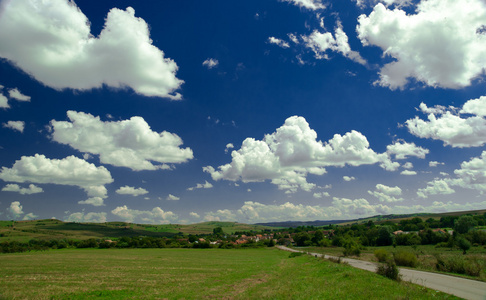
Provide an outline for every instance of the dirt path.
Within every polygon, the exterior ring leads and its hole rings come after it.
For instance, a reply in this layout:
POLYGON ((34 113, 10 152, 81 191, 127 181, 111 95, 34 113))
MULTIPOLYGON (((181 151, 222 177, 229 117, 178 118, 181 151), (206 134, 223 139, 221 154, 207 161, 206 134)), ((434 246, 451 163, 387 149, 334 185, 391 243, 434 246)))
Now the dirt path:
MULTIPOLYGON (((486 282, 477 281, 453 276, 415 270, 400 268, 400 274, 404 280, 436 290, 440 291, 466 299, 476 300, 486 300, 486 282)), ((346 262, 353 267, 373 272, 375 272, 378 265, 378 263, 364 261, 346 258, 341 258, 341 260, 346 262)), ((316 253, 310 253, 308 254, 316 257, 333 258, 338 258, 332 256, 316 253)), ((277 246, 279 249, 292 252, 305 252, 282 246, 277 246)))

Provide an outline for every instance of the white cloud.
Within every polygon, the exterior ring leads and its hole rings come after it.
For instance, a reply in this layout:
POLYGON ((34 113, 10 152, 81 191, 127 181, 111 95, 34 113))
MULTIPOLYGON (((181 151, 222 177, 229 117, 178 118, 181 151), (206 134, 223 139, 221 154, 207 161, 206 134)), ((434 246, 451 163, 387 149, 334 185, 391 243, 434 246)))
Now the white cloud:
POLYGON ((354 61, 363 65, 366 65, 366 62, 361 56, 358 52, 351 50, 348 42, 348 38, 345 32, 344 32, 342 24, 338 21, 335 31, 334 36, 329 32, 322 33, 317 30, 314 30, 313 33, 307 36, 301 36, 304 42, 306 47, 311 49, 314 53, 317 59, 330 59, 326 52, 329 50, 340 53, 346 57, 354 61))
POLYGON ((23 121, 8 121, 7 123, 3 123, 2 125, 3 127, 18 131, 22 133, 23 133, 25 126, 25 122, 23 121))
MULTIPOLYGON (((417 191, 417 195, 422 198, 426 198, 430 195, 443 194, 451 194, 456 191, 451 188, 454 186, 476 190, 483 194, 486 192, 486 151, 483 151, 480 157, 475 157, 468 161, 461 162, 461 168, 454 171, 456 178, 435 179, 435 180, 427 183, 427 187, 417 191)), ((441 172, 441 175, 448 176, 449 174, 441 172)))
POLYGON ((20 183, 29 182, 41 184, 52 184, 77 186, 85 190, 89 197, 102 199, 107 197, 107 191, 104 185, 108 184, 113 182, 110 172, 102 166, 98 167, 74 156, 70 156, 63 159, 51 159, 47 158, 43 155, 36 154, 35 156, 23 156, 15 162, 12 168, 1 167, 0 175, 0 179, 9 182, 15 182, 20 183))
POLYGON ((325 197, 330 197, 330 194, 327 192, 318 192, 320 193, 315 193, 314 192, 313 197, 319 199, 325 197))
POLYGON ((480 157, 476 157, 471 159, 470 161, 466 161, 461 164, 461 168, 454 171, 454 172, 457 177, 457 179, 453 181, 453 184, 460 186, 464 188, 474 189, 482 192, 486 192, 486 151, 483 151, 480 157))
POLYGON ((4 108, 5 109, 10 108, 10 107, 8 103, 8 98, 4 96, 4 95, 0 93, 0 108, 4 108))
POLYGON ((27 194, 28 195, 33 194, 40 193, 44 192, 43 189, 33 184, 30 184, 28 188, 22 188, 17 184, 8 184, 1 190, 4 191, 17 192, 23 195, 27 194))
POLYGON ((351 181, 355 180, 356 178, 352 176, 351 177, 349 176, 343 176, 343 180, 348 182, 351 181))
POLYGON ((283 2, 288 2, 293 4, 297 6, 312 10, 325 9, 326 7, 322 2, 321 0, 279 0, 283 2))
POLYGON ((85 200, 79 201, 78 200, 78 204, 91 205, 98 207, 101 206, 105 206, 104 201, 104 197, 92 197, 85 200))
POLYGON ((406 169, 411 169, 413 168, 413 164, 410 162, 406 162, 402 167, 406 169))
POLYGON ((219 62, 217 59, 209 58, 205 60, 202 64, 202 65, 208 67, 206 68, 211 69, 217 66, 218 66, 219 62))
POLYGON ((443 165, 446 163, 442 162, 434 161, 430 161, 429 163, 429 167, 437 167, 439 165, 443 165))
POLYGON ((171 194, 169 194, 166 199, 167 200, 172 201, 176 201, 180 200, 180 197, 175 196, 171 194))
MULTIPOLYGON (((436 107, 432 109, 428 108, 423 102, 420 106, 421 112, 428 113, 428 121, 424 121, 417 116, 413 119, 406 120, 406 125, 410 133, 421 138, 428 138, 443 141, 445 145, 462 148, 467 147, 478 147, 486 144, 486 118, 479 115, 475 115, 463 118, 460 113, 457 113, 458 109, 454 107, 444 108, 446 107, 436 107)), ((473 107, 480 112, 483 105, 486 106, 486 101, 476 102, 477 99, 466 102, 462 111, 467 110, 468 114, 473 112, 468 111, 473 107)))
POLYGON ((188 190, 193 191, 191 190, 198 189, 208 189, 213 188, 213 185, 207 181, 206 180, 204 184, 198 183, 195 187, 191 187, 186 190, 188 190))
POLYGON ((183 140, 175 134, 164 131, 160 133, 154 132, 142 117, 133 117, 128 120, 102 122, 100 118, 82 112, 68 111, 67 114, 70 121, 51 121, 52 131, 52 139, 57 142, 68 145, 80 151, 99 155, 102 163, 131 168, 133 170, 143 170, 170 169, 165 163, 182 163, 194 157, 191 148, 179 148, 183 140), (155 162, 163 164, 153 164, 155 162))
POLYGON ((483 35, 478 29, 485 25, 486 13, 486 6, 482 0, 423 0, 417 5, 416 14, 409 14, 398 8, 391 10, 380 3, 375 6, 372 13, 368 16, 362 14, 358 19, 357 33, 363 45, 374 45, 379 47, 384 51, 384 55, 391 57, 394 61, 383 66, 380 72, 380 79, 375 83, 391 89, 404 88, 408 82, 412 78, 429 86, 455 89, 469 86, 474 79, 482 75, 486 67, 486 62, 483 51, 486 47, 486 40, 483 35))
POLYGON ((342 136, 337 134, 330 140, 325 143, 318 141, 316 132, 310 128, 304 117, 293 116, 287 119, 284 124, 273 133, 265 135, 264 140, 256 140, 250 137, 244 140, 240 149, 232 151, 232 162, 221 166, 217 170, 210 166, 203 168, 204 172, 209 172, 214 180, 223 180, 250 182, 261 182, 269 179, 281 189, 293 192, 300 188, 305 191, 311 191, 316 185, 306 181, 307 174, 321 175, 326 172, 324 167, 331 166, 342 167, 346 165, 357 166, 389 161, 388 154, 378 154, 369 148, 369 144, 365 136, 356 131, 349 132, 342 136))
POLYGON ((417 172, 412 170, 403 170, 400 174, 409 176, 412 175, 417 175, 417 172))
POLYGON ((7 211, 13 219, 18 219, 23 213, 24 215, 22 204, 21 206, 19 201, 14 201, 14 203, 13 201, 8 209, 7 207, 7 211))
POLYGON ((152 223, 165 224, 173 222, 177 220, 178 216, 170 211, 165 211, 158 207, 153 208, 151 211, 145 211, 130 209, 125 205, 116 208, 111 211, 112 214, 127 222, 133 222, 135 221, 143 223, 152 223))
POLYGON ((137 188, 129 186, 123 186, 116 190, 117 195, 118 194, 125 195, 130 195, 135 196, 144 195, 148 193, 148 191, 142 188, 137 188))
POLYGON ((38 216, 32 213, 29 213, 27 214, 23 217, 24 222, 26 220, 32 220, 37 218, 38 216))
POLYGON ((191 212, 189 215, 193 218, 199 219, 200 217, 200 215, 194 212, 191 212))
POLYGON ((32 97, 23 94, 16 88, 12 88, 14 89, 9 89, 9 97, 15 99, 19 101, 30 102, 31 98, 32 97))
POLYGON ((64 219, 64 221, 69 222, 82 222, 99 223, 103 223, 107 221, 106 215, 108 215, 104 212, 97 213, 91 212, 87 213, 81 212, 76 212, 78 213, 73 213, 68 216, 64 219))
POLYGON ((364 8, 368 6, 374 5, 378 3, 382 3, 388 7, 394 5, 397 7, 404 7, 412 5, 412 0, 354 0, 359 8, 364 8))
POLYGON ((280 39, 273 37, 269 37, 268 40, 269 43, 274 44, 282 48, 288 48, 291 46, 288 43, 280 39))
POLYGON ((398 186, 392 187, 381 184, 377 184, 376 186, 376 190, 374 191, 368 191, 369 194, 376 197, 377 198, 382 202, 392 203, 395 202, 399 202, 404 200, 403 198, 399 198, 397 197, 402 195, 402 190, 398 186))
POLYGON ((439 194, 444 195, 451 194, 455 193, 455 190, 451 188, 446 180, 435 180, 428 183, 426 188, 420 189, 418 189, 417 193, 418 197, 423 198, 428 198, 429 195, 437 195, 439 194))
POLYGON ((428 155, 429 151, 430 150, 415 145, 415 143, 410 143, 404 142, 406 141, 399 140, 390 145, 387 146, 387 153, 391 155, 395 155, 395 159, 407 159, 408 157, 413 156, 424 159, 427 153, 428 155))
POLYGON ((135 17, 135 10, 129 6, 126 10, 114 8, 109 11, 103 29, 98 37, 91 36, 89 20, 72 1, 65 0, 23 1, 9 1, 3 4, 2 18, 0 20, 0 56, 6 59, 44 84, 55 89, 65 89, 84 90, 99 88, 103 85, 116 88, 131 87, 136 93, 147 96, 166 97, 174 100, 181 99, 181 95, 175 92, 183 82, 175 76, 179 66, 172 60, 164 57, 164 52, 152 45, 148 25, 143 19, 135 17))
POLYGON ((225 151, 225 153, 228 153, 229 150, 234 148, 234 145, 232 143, 228 143, 226 146, 225 151))
POLYGON ((468 100, 463 106, 462 110, 460 112, 464 114, 471 114, 483 117, 486 117, 486 96, 482 96, 480 97, 481 98, 468 100))

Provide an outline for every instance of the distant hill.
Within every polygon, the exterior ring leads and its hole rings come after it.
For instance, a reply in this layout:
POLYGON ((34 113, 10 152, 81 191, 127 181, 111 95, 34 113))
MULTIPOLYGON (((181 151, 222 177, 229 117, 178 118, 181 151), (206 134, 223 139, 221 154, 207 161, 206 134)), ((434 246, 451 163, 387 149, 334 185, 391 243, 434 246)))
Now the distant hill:
POLYGON ((418 217, 425 219, 431 218, 438 219, 445 216, 456 216, 468 214, 474 215, 477 214, 482 214, 486 213, 486 208, 481 210, 467 211, 450 212, 442 213, 426 213, 404 214, 377 215, 371 217, 347 220, 331 220, 323 221, 319 220, 311 221, 294 221, 278 222, 258 223, 254 224, 257 225, 275 227, 293 228, 301 226, 315 226, 315 227, 331 225, 345 225, 365 223, 369 221, 376 223, 382 223, 388 221, 395 222, 399 222, 400 220, 418 217))
POLYGON ((65 222, 54 219, 23 221, 0 221, 0 242, 5 241, 17 241, 26 242, 32 239, 71 239, 82 240, 92 238, 103 239, 139 236, 162 237, 172 237, 180 233, 185 234, 211 234, 216 227, 221 227, 225 233, 230 234, 237 232, 250 231, 259 231, 302 226, 313 226, 318 227, 331 224, 336 225, 346 225, 371 221, 377 224, 388 221, 397 222, 401 220, 415 217, 419 217, 424 219, 433 218, 438 219, 445 216, 455 216, 467 214, 482 214, 486 213, 486 209, 481 210, 430 214, 426 213, 397 215, 381 215, 370 217, 350 220, 304 221, 272 222, 268 223, 248 224, 232 222, 206 222, 188 225, 170 224, 155 225, 147 224, 139 224, 120 222, 92 223, 85 223, 65 222))
POLYGON ((221 227, 225 233, 230 234, 239 231, 261 231, 267 229, 276 229, 272 227, 232 222, 209 222, 187 225, 170 224, 156 225, 119 222, 93 223, 85 223, 65 222, 54 219, 46 219, 42 220, 20 221, 0 221, 0 242, 13 240, 26 242, 32 239, 75 239, 82 240, 92 238, 100 239, 103 238, 114 238, 139 236, 162 237, 171 237, 179 233, 188 234, 211 234, 216 227, 221 227))

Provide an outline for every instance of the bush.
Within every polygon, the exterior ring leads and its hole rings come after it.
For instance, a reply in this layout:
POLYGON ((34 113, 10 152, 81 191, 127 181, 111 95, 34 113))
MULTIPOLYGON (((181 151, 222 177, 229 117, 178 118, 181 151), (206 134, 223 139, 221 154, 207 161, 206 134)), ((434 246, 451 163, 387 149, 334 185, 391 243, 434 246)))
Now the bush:
POLYGON ((462 256, 457 255, 445 258, 438 255, 436 258, 437 259, 436 268, 439 271, 454 273, 461 274, 467 274, 467 275, 479 277, 482 269, 481 265, 476 261, 469 261, 462 256))
POLYGON ((389 252, 384 249, 378 249, 374 251, 374 254, 376 258, 377 258, 379 262, 385 262, 389 256, 389 252))
POLYGON ((405 251, 398 251, 393 254, 395 263, 400 266, 416 267, 418 263, 418 260, 414 253, 409 252, 405 251))
POLYGON ((289 258, 292 258, 304 255, 304 253, 302 252, 292 252, 289 256, 289 258))
POLYGON ((393 280, 399 281, 402 279, 401 278, 399 274, 399 270, 396 264, 392 259, 388 259, 384 264, 378 266, 376 273, 380 275, 384 276, 393 280))

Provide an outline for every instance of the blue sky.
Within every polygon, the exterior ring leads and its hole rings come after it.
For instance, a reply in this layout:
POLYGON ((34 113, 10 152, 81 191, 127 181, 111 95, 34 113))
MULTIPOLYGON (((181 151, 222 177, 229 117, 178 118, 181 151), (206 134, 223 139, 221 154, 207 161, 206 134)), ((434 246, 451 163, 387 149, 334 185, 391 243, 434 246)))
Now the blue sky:
POLYGON ((68 221, 104 222, 117 220, 142 223, 192 223, 215 220, 251 223, 275 221, 348 219, 382 214, 470 210, 486 208, 486 84, 486 6, 482 0, 356 0, 334 1, 304 0, 205 1, 80 1, 56 0, 2 0, 0 6, 0 219, 55 218, 68 221))

